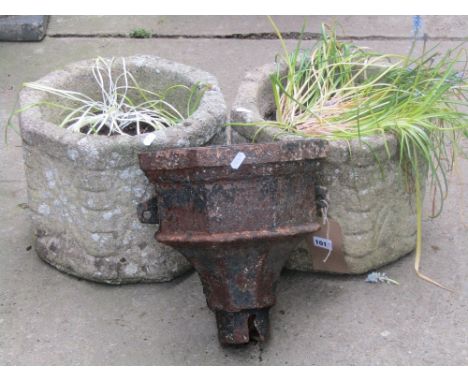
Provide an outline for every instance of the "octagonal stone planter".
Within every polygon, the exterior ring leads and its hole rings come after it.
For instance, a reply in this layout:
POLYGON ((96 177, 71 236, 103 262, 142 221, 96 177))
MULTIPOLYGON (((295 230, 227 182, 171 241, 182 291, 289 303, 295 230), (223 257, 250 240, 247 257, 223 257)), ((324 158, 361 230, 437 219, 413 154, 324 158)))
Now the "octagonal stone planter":
MULTIPOLYGON (((314 247, 313 236, 302 242, 292 253, 286 267, 294 270, 360 274, 392 262, 415 249, 416 239, 415 193, 407 193, 405 180, 400 168, 396 139, 392 135, 367 137, 351 141, 331 141, 327 157, 321 160, 316 183, 326 188, 330 202, 328 213, 330 220, 330 238, 333 243, 333 251, 327 262, 323 262, 329 251, 314 247)), ((269 77, 276 69, 276 64, 268 64, 247 74, 239 89, 231 114, 231 122, 253 124, 266 121, 276 111, 269 77)), ((234 125, 233 142, 253 141, 254 137, 256 142, 269 142, 275 140, 297 140, 302 138, 294 135, 284 134, 278 129, 270 126, 259 129, 255 126, 244 126, 234 125)), ((326 236, 326 229, 322 228, 320 237, 326 236)))
MULTIPOLYGON (((126 58, 126 66, 139 83, 154 91, 162 90, 174 84, 183 84, 190 86, 197 83, 210 85, 209 90, 204 93, 198 108, 191 116, 178 125, 155 132, 156 137, 148 147, 143 142, 146 134, 135 136, 95 136, 72 132, 58 126, 60 118, 55 109, 44 107, 31 108, 20 115, 20 129, 23 142, 25 168, 36 251, 41 258, 58 269, 85 279, 108 283, 147 282, 168 281, 188 270, 190 266, 183 256, 171 248, 154 240, 154 228, 140 223, 137 216, 137 205, 153 196, 155 190, 139 167, 137 154, 161 148, 197 146, 208 145, 224 128, 226 116, 226 106, 215 77, 203 71, 153 56, 134 56, 126 58)), ((92 96, 97 94, 93 83, 91 69, 94 59, 72 64, 63 69, 49 74, 37 81, 52 87, 79 91, 92 96)), ((54 101, 53 95, 26 88, 21 91, 20 100, 21 107, 43 101, 54 101)), ((182 107, 187 100, 180 93, 174 92, 174 97, 166 99, 175 106, 182 107)))

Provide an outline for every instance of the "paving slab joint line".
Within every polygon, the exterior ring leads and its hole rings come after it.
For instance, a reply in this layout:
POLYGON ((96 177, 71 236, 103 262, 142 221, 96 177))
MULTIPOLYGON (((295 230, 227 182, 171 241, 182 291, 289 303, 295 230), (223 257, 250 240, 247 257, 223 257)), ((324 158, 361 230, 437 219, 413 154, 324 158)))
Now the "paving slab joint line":
MULTIPOLYGON (((223 34, 162 34, 154 33, 148 38, 161 39, 222 39, 255 40, 278 40, 276 33, 264 32, 262 33, 245 33, 223 34)), ((51 38, 121 38, 136 39, 130 37, 128 33, 48 33, 47 36, 51 38)), ((365 36, 343 35, 337 38, 348 40, 369 40, 392 41, 411 41, 414 37, 396 36, 372 35, 365 36)), ((307 32, 302 34, 299 32, 286 32, 281 34, 284 40, 296 40, 300 38, 303 40, 318 40, 322 34, 318 33, 307 32)), ((468 41, 468 37, 451 37, 437 36, 433 37, 426 35, 426 40, 439 41, 468 41)))

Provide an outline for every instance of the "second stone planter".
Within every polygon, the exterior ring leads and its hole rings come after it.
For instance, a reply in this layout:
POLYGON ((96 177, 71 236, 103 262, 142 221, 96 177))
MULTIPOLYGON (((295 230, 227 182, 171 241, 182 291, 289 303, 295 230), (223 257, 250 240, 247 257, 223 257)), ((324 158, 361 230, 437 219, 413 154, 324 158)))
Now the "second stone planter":
MULTIPOLYGON (((153 56, 134 56, 126 58, 127 68, 144 87, 155 92, 176 84, 208 86, 196 111, 187 119, 175 126, 155 132, 155 140, 148 146, 143 143, 146 134, 135 136, 98 136, 72 132, 58 126, 60 115, 53 109, 46 107, 36 107, 27 110, 20 115, 20 128, 23 144, 29 204, 32 215, 35 250, 42 259, 61 270, 86 279, 109 283, 168 281, 188 270, 191 266, 177 251, 153 239, 154 228, 140 224, 137 215, 137 205, 152 196, 155 191, 139 167, 137 153, 171 147, 205 146, 225 128, 226 106, 216 80, 212 75, 200 70, 153 56)), ((65 69, 51 73, 37 82, 51 87, 78 91, 96 97, 91 69, 94 59, 69 65, 65 69)), ((43 101, 55 101, 50 94, 30 89, 23 89, 20 95, 21 108, 43 101)), ((175 92, 174 98, 167 100, 180 109, 188 101, 175 92)))
MULTIPOLYGON (((320 161, 320 167, 317 172, 318 183, 326 188, 329 200, 328 216, 330 220, 329 238, 334 243, 332 252, 316 246, 318 242, 312 236, 298 246, 291 254, 287 267, 291 269, 306 271, 323 271, 339 273, 363 273, 391 262, 412 251, 416 243, 416 223, 414 194, 407 193, 404 177, 401 173, 396 139, 392 135, 367 137, 349 142, 343 141, 330 141, 328 156, 320 161), (325 263, 326 255, 330 255, 325 263)), ((271 88, 270 75, 276 71, 276 64, 268 64, 247 74, 239 89, 231 114, 231 121, 234 125, 233 142, 255 141, 260 143, 278 140, 297 140, 302 138, 294 135, 281 134, 279 129, 266 126, 267 117, 274 114, 275 106, 271 88)), ((325 227, 320 233, 319 240, 327 235, 325 227)))

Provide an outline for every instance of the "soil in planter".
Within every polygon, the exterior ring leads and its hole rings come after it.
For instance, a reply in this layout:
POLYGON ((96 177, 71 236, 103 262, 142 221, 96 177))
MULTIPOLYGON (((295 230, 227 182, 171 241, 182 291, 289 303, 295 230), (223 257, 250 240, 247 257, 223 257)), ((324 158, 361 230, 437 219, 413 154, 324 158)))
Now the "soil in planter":
POLYGON ((276 110, 272 110, 272 111, 267 112, 264 117, 265 120, 270 121, 277 121, 276 114, 276 110))
MULTIPOLYGON (((143 134, 155 131, 155 129, 150 125, 144 122, 141 122, 139 128, 140 126, 140 134, 143 134)), ((134 123, 125 128, 124 131, 127 134, 132 136, 137 135, 137 125, 138 124, 134 123)), ((112 136, 116 135, 120 135, 120 134, 116 132, 111 132, 113 133, 109 134, 109 127, 105 125, 101 129, 97 134, 98 135, 112 136)), ((91 126, 85 126, 80 129, 81 134, 82 133, 87 134, 91 130, 91 126)), ((168 127, 170 126, 166 126, 164 127, 168 127)), ((94 133, 89 133, 92 134, 94 133)))

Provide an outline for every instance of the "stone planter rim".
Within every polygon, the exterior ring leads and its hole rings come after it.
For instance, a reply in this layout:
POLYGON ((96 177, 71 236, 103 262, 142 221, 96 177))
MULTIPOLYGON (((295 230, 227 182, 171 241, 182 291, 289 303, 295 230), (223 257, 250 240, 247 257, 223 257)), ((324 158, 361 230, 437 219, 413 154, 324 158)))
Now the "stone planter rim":
MULTIPOLYGON (((186 137, 206 134, 206 121, 220 118, 226 109, 224 98, 220 90, 217 79, 209 73, 193 67, 151 55, 137 55, 125 57, 127 66, 139 65, 156 68, 163 68, 168 71, 184 76, 190 82, 210 85, 210 87, 204 94, 197 109, 190 117, 171 127, 153 132, 156 136, 151 145, 147 146, 143 144, 143 139, 148 133, 133 136, 117 135, 112 136, 96 135, 89 135, 82 133, 72 132, 45 119, 39 107, 31 107, 20 114, 21 124, 21 131, 28 130, 71 146, 79 144, 85 137, 87 147, 99 149, 108 144, 117 145, 132 146, 141 151, 147 151, 159 147, 179 147, 187 146, 185 141, 177 138, 181 134, 186 137)), ((34 82, 53 87, 58 87, 72 79, 74 75, 89 70, 94 63, 95 59, 87 59, 68 64, 62 69, 51 72, 34 82)), ((28 88, 23 88, 20 93, 19 98, 20 109, 44 100, 49 96, 46 92, 28 88)), ((208 141, 217 134, 217 130, 213 130, 210 137, 205 140, 208 141)))

